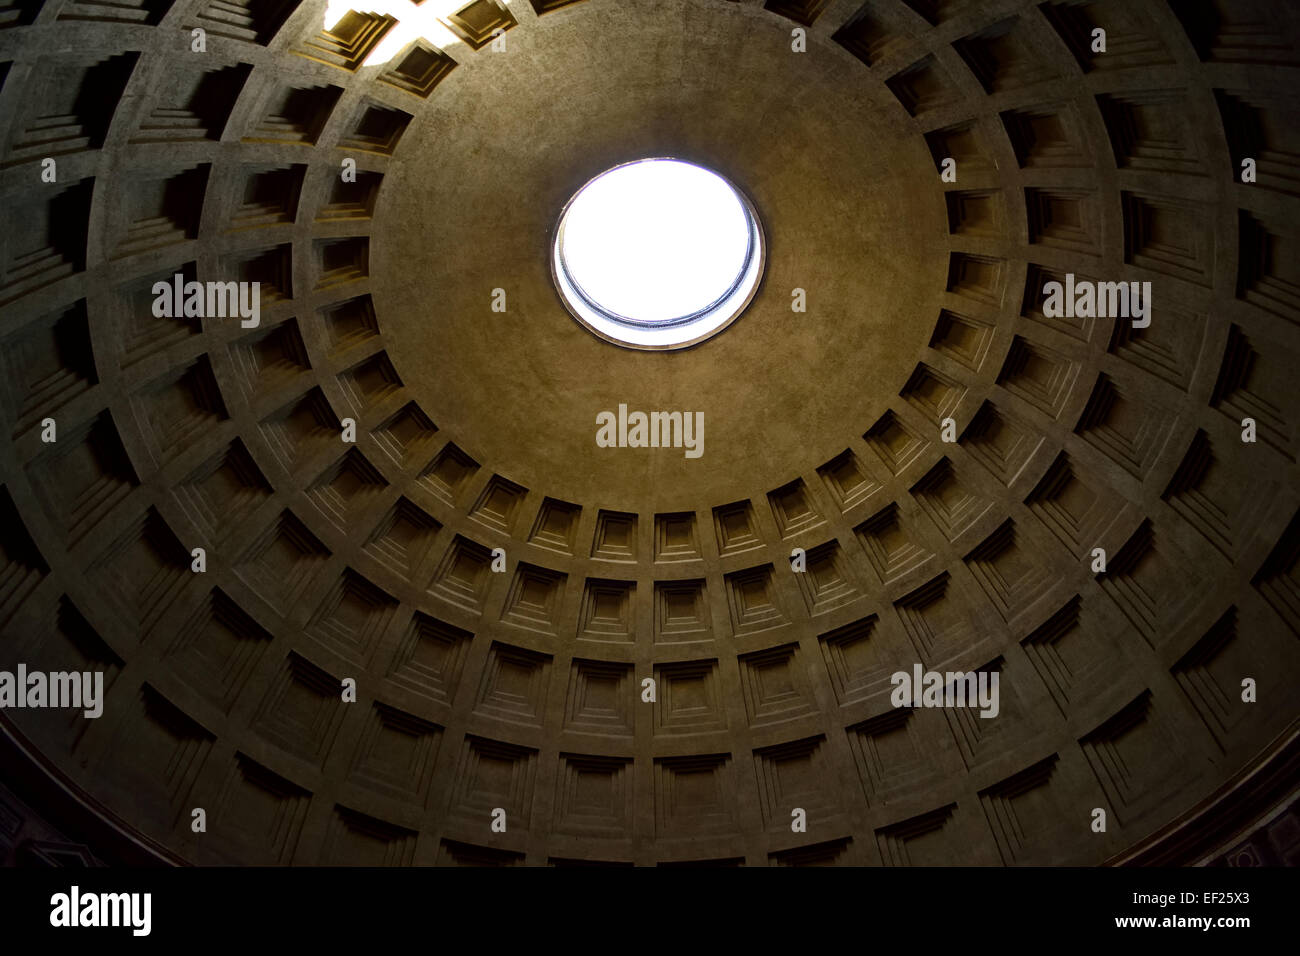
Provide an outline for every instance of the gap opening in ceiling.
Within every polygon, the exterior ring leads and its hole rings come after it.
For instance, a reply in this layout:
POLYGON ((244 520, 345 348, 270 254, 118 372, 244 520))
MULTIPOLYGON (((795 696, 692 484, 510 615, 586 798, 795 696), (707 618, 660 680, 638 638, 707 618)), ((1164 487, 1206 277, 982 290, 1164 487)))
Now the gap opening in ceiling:
POLYGON ((566 205, 557 227, 551 260, 556 284, 565 305, 580 323, 607 341, 637 349, 673 349, 695 344, 723 330, 746 308, 758 285, 764 264, 764 237, 754 207, 738 189, 719 174, 699 166, 672 158, 652 158, 619 165, 590 180, 566 205))

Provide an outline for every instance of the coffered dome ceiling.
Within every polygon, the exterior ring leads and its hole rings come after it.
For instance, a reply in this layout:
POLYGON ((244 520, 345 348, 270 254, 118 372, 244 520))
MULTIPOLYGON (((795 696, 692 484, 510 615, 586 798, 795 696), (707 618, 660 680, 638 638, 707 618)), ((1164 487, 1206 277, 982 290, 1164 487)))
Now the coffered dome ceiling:
POLYGON ((1300 348, 1300 125, 1291 96, 1300 65, 1295 12, 1261 0, 476 0, 380 65, 364 61, 415 5, 347 13, 327 31, 323 0, 5 0, 0 9, 1 362, 0 668, 104 671, 104 716, 16 708, 0 715, 14 749, 142 852, 189 863, 609 863, 1090 864, 1134 858, 1293 753, 1300 673, 1295 367, 1300 348), (754 201, 768 245, 762 286, 739 320, 699 346, 665 353, 618 348, 574 322, 552 284, 550 250, 563 204, 603 169, 657 155, 716 169, 754 201), (914 669, 997 672, 1001 712, 892 707, 890 674, 914 669), (619 409, 704 413, 703 453, 598 446, 595 418, 619 409), (188 279, 261 283, 261 320, 155 316, 154 282, 188 279), (1151 320, 1051 317, 1043 286, 1075 280, 1150 282, 1151 320))

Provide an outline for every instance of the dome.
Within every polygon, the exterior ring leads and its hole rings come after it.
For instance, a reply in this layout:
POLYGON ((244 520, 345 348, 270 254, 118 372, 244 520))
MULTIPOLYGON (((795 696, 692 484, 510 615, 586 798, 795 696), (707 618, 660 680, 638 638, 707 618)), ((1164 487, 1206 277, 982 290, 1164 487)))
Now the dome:
POLYGON ((11 705, 0 711, 0 800, 27 829, 0 832, 0 858, 55 860, 61 846, 107 862, 222 864, 1067 865, 1224 860, 1281 818, 1293 820, 1300 655, 1300 406, 1290 379, 1300 354, 1296 18, 1261 0, 423 0, 351 7, 317 0, 15 0, 0 12, 0 162, 5 168, 0 277, 0 672, 100 676, 102 712, 11 705))

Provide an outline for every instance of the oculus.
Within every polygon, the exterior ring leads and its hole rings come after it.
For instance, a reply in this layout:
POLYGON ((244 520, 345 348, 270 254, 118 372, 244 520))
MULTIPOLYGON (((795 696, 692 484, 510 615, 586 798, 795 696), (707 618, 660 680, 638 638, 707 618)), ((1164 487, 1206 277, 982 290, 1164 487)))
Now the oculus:
POLYGON ((595 334, 617 344, 636 349, 675 349, 695 344, 723 330, 744 311, 758 288, 765 259, 764 237, 756 212, 747 198, 725 178, 705 168, 672 158, 651 158, 616 166, 588 182, 567 202, 557 225, 552 254, 552 272, 562 300, 577 320, 595 334))

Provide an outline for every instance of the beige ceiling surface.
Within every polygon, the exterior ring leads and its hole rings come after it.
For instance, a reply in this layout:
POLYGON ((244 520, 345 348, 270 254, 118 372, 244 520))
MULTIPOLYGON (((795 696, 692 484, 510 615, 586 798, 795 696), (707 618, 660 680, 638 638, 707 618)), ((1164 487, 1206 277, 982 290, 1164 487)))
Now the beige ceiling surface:
POLYGON ((790 481, 797 461, 827 461, 880 415, 907 380, 929 335, 912 317, 938 313, 947 267, 943 197, 931 177, 925 144, 896 103, 882 103, 850 55, 821 41, 811 56, 791 53, 789 31, 763 11, 736 7, 629 1, 540 19, 532 30, 508 35, 507 53, 485 53, 449 76, 406 134, 376 212, 372 285, 397 370, 436 421, 465 438, 505 476, 564 498, 626 510, 674 510, 729 501, 790 481), (769 252, 764 285, 741 321, 720 336, 687 351, 653 355, 615 348, 582 330, 560 303, 550 276, 550 244, 562 206, 589 178, 620 162, 664 154, 699 162, 729 177, 753 199, 765 227, 769 252), (670 453, 597 448, 595 415, 621 403, 631 410, 701 411, 705 421, 705 455, 695 461, 670 453), (507 313, 489 310, 495 288, 506 291, 507 313), (792 312, 793 290, 806 290, 808 312, 792 312))

